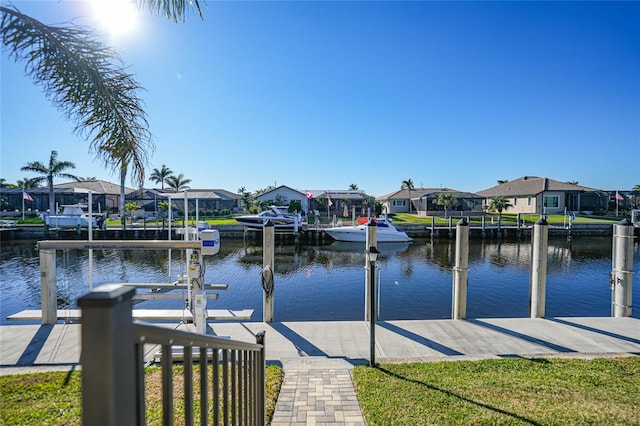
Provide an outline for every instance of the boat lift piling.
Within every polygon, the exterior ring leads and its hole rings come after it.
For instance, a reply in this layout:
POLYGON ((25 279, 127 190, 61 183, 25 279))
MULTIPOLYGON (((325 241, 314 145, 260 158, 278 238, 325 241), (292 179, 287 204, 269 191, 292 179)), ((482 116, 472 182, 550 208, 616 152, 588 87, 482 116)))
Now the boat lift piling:
POLYGON ((262 276, 263 298, 263 322, 273 322, 274 318, 274 278, 275 258, 274 254, 275 250, 275 226, 269 219, 263 227, 263 265, 262 276))
POLYGON ((530 284, 530 318, 544 318, 545 314, 546 288, 548 241, 548 224, 543 217, 534 224, 532 239, 531 273, 530 284))
POLYGON ((466 319, 467 291, 468 264, 469 246, 469 223, 463 218, 456 224, 456 239, 455 262, 453 269, 452 319, 466 319))
POLYGON ((612 291, 612 316, 617 317, 631 317, 632 313, 632 289, 634 228, 632 224, 627 218, 622 221, 613 225, 612 270, 610 277, 610 283, 612 291))

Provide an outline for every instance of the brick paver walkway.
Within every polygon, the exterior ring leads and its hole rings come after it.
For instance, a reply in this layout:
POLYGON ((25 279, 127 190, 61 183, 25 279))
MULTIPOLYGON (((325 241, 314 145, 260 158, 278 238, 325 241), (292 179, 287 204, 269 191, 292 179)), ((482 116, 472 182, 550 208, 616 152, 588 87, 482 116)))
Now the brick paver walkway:
POLYGON ((357 399, 349 369, 337 369, 311 370, 286 370, 283 384, 279 395, 271 426, 334 425, 364 426, 365 422, 357 399))

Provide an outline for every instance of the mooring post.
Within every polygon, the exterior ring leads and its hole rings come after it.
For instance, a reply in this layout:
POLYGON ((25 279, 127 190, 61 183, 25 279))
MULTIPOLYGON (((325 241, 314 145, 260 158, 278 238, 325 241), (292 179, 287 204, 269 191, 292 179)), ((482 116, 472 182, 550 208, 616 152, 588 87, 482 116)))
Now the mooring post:
POLYGON ((548 224, 544 218, 540 218, 534 225, 532 237, 532 260, 530 286, 530 318, 544 318, 545 314, 546 285, 547 265, 548 239, 548 224))
POLYGON ((136 357, 132 316, 132 297, 135 292, 135 288, 114 284, 102 286, 90 293, 78 299, 78 304, 82 311, 82 351, 81 355, 82 377, 82 422, 87 425, 121 425, 136 424, 136 357))
POLYGON ((263 297, 263 322, 272 322, 274 319, 274 271, 275 266, 274 262, 275 240, 275 226, 269 219, 263 228, 263 270, 262 275, 263 297))
POLYGON ((39 249, 41 296, 42 324, 56 324, 57 320, 57 305, 56 272, 56 249, 39 249))
MULTIPOLYGON (((375 309, 372 310, 371 304, 373 295, 370 290, 372 285, 373 275, 376 271, 371 271, 372 266, 367 257, 365 268, 366 271, 365 276, 365 321, 369 321, 375 313, 375 309)), ((366 240, 365 247, 367 251, 371 247, 377 247, 377 226, 375 221, 371 219, 368 224, 366 231, 366 240)))
POLYGON ((611 275, 611 284, 613 292, 613 317, 631 317, 632 313, 632 289, 634 228, 627 218, 617 224, 614 224, 613 253, 612 259, 613 269, 611 275))
POLYGON ((468 223, 464 218, 456 224, 456 241, 455 264, 453 268, 453 293, 452 298, 453 302, 452 311, 452 319, 466 319, 467 291, 468 262, 469 244, 469 228, 468 223))

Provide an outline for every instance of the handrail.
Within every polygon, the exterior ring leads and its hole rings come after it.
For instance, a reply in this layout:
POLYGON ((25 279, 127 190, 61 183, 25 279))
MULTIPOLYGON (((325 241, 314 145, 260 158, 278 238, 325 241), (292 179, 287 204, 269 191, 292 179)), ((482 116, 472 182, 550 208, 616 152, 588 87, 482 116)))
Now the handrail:
POLYGON ((198 349, 200 373, 199 412, 200 424, 232 424, 263 425, 265 421, 265 358, 264 331, 255 335, 256 343, 231 340, 225 338, 144 324, 134 324, 132 317, 132 300, 135 290, 130 287, 114 285, 101 287, 77 300, 82 310, 82 409, 83 425, 146 425, 145 377, 145 350, 150 345, 161 347, 162 420, 164 425, 174 425, 174 348, 183 348, 184 425, 193 425, 196 416, 193 373, 194 349, 198 349))
POLYGON ((140 343, 150 343, 164 345, 181 346, 200 347, 216 349, 254 351, 263 349, 263 345, 255 343, 251 343, 228 339, 217 336, 205 335, 181 330, 177 330, 145 324, 134 324, 134 332, 140 343))

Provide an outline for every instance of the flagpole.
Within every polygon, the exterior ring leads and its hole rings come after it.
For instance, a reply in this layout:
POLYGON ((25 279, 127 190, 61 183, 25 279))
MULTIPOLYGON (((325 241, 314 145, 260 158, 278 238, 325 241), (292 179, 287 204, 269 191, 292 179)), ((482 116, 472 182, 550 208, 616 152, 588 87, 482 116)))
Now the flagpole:
POLYGON ((617 189, 615 197, 616 203, 616 217, 618 217, 619 209, 619 193, 617 189))
POLYGON ((25 216, 25 192, 23 189, 22 206, 22 220, 24 224, 25 216))

